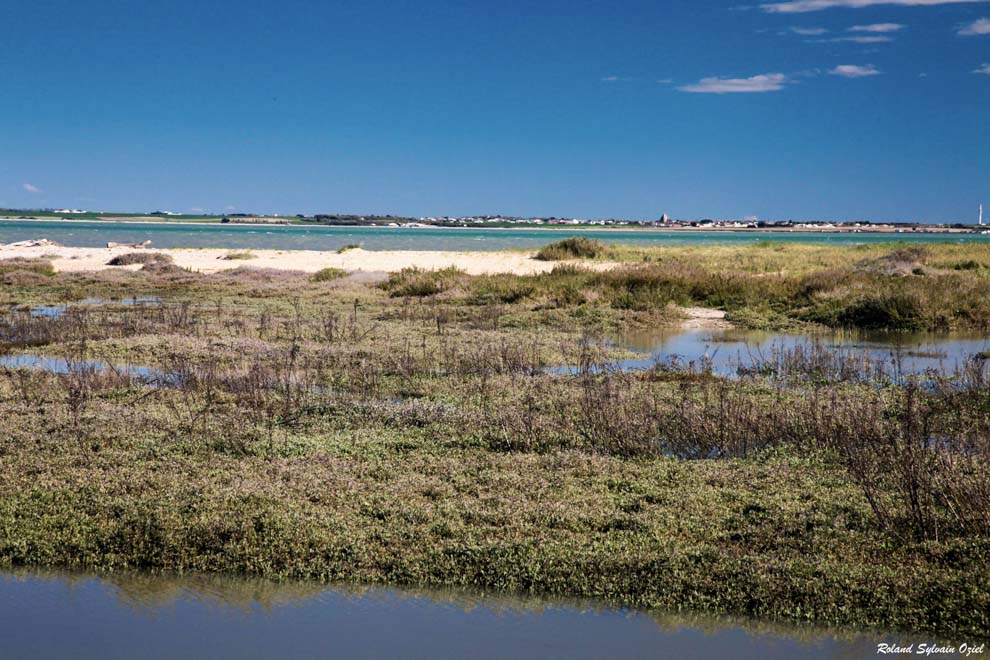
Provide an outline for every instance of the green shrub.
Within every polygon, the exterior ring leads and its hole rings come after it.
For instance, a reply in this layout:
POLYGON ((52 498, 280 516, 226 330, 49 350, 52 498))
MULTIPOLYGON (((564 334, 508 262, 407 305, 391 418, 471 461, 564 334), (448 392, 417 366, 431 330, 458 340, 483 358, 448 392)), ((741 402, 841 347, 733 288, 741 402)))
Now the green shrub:
POLYGON ((513 304, 533 295, 536 290, 536 285, 532 280, 505 274, 480 276, 471 282, 471 294, 468 302, 475 304, 489 304, 494 303, 513 304))
POLYGON ((349 274, 345 270, 333 267, 328 267, 320 270, 313 274, 309 279, 313 282, 327 282, 336 280, 347 276, 349 274))
POLYGON ((240 252, 230 252, 223 256, 222 259, 227 260, 246 260, 255 259, 256 255, 249 251, 242 251, 240 252))
POLYGON ((342 254, 350 250, 362 248, 360 244, 347 244, 337 249, 336 252, 338 254, 342 254))
POLYGON ((113 258, 106 264, 112 266, 123 266, 139 264, 149 264, 154 263, 163 264, 172 262, 172 257, 168 254, 148 252, 134 252, 120 255, 113 258))
POLYGON ((867 329, 890 330, 918 330, 924 328, 924 307, 919 298, 911 293, 896 292, 867 295, 845 308, 838 316, 839 325, 867 329))
POLYGON ((603 255, 607 252, 608 248, 603 242, 582 237, 575 237, 562 240, 545 246, 538 251, 534 258, 543 261, 556 261, 572 259, 593 259, 603 255))
POLYGON ((441 270, 427 271, 414 267, 404 269, 399 272, 390 274, 388 280, 381 285, 393 297, 422 297, 434 295, 447 291, 466 281, 466 273, 457 267, 449 267, 441 270))

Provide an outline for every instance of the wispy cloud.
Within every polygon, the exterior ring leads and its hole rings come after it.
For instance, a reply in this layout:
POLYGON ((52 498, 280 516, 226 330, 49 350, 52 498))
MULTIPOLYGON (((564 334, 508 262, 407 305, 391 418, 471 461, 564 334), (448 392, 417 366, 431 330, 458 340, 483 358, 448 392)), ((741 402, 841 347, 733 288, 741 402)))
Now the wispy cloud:
POLYGON ((964 25, 959 29, 958 34, 962 36, 990 35, 990 19, 986 18, 980 18, 969 24, 964 25))
POLYGON ((848 36, 823 39, 810 40, 809 43, 828 43, 847 42, 863 44, 880 43, 885 43, 892 42, 893 38, 881 35, 873 35, 867 36, 848 36))
POLYGON ((603 82, 615 82, 620 80, 621 79, 617 76, 607 76, 600 79, 603 82))
POLYGON ((990 64, 983 64, 982 66, 974 70, 973 73, 990 75, 990 64))
POLYGON ((867 65, 863 66, 857 65, 839 65, 829 71, 829 74, 850 78, 859 78, 877 75, 881 73, 874 65, 867 65))
POLYGON ((848 28, 848 31, 855 32, 884 33, 888 33, 900 31, 906 27, 904 24, 892 23, 875 23, 877 24, 858 25, 848 28))
POLYGON ((718 94, 733 93, 761 93, 781 90, 789 81, 786 75, 781 73, 770 73, 744 78, 728 78, 712 77, 704 78, 696 83, 676 88, 681 92, 718 94))
POLYGON ((861 8, 882 5, 917 6, 935 6, 940 5, 985 2, 989 0, 790 0, 785 2, 764 3, 760 6, 764 11, 775 13, 803 13, 841 7, 850 8, 861 8))
POLYGON ((671 78, 665 78, 663 79, 658 79, 656 82, 659 84, 671 84, 675 81, 671 78))
POLYGON ((815 27, 810 28, 793 26, 789 28, 791 32, 803 36, 819 36, 828 33, 829 30, 825 28, 815 27))
POLYGON ((41 193, 43 192, 41 188, 30 183, 23 183, 22 188, 26 191, 32 193, 41 193))

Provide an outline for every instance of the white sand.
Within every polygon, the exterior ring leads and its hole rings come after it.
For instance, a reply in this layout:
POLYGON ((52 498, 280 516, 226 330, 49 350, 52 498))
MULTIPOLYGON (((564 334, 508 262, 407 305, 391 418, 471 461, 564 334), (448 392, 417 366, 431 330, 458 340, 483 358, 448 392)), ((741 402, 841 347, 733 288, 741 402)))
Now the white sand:
MULTIPOLYGON (((224 255, 247 250, 225 249, 162 249, 51 247, 12 247, 0 245, 0 259, 21 258, 49 258, 57 272, 89 271, 113 268, 106 264, 114 256, 139 251, 169 254, 177 266, 205 273, 210 273, 242 267, 265 268, 314 272, 327 267, 335 267, 350 271, 379 272, 394 272, 409 267, 431 270, 454 266, 470 274, 512 273, 529 274, 550 271, 560 262, 547 262, 534 260, 532 252, 454 252, 432 251, 369 251, 358 248, 340 254, 324 251, 248 250, 256 258, 244 260, 224 260, 224 255)), ((583 264, 593 268, 611 268, 614 264, 583 264)), ((140 265, 123 268, 138 269, 140 265)))
MULTIPOLYGON (((108 266, 107 262, 115 256, 138 251, 169 254, 177 266, 205 273, 211 273, 244 267, 314 272, 327 267, 340 268, 349 272, 380 273, 395 272, 408 267, 417 267, 427 271, 454 266, 474 275, 498 273, 531 274, 549 271, 562 262, 537 261, 533 258, 534 252, 454 252, 432 251, 369 251, 357 248, 341 253, 320 251, 248 250, 256 258, 244 260, 225 260, 225 255, 247 251, 227 249, 173 249, 93 248, 45 246, 37 247, 11 247, 0 244, 0 260, 18 258, 44 258, 50 260, 57 272, 73 272, 112 269, 141 269, 141 264, 120 267, 108 266)), ((678 310, 686 317, 682 324, 685 329, 715 329, 733 327, 725 319, 725 313, 719 310, 691 307, 678 310)), ((573 262, 589 268, 604 270, 621 265, 616 263, 573 262)))

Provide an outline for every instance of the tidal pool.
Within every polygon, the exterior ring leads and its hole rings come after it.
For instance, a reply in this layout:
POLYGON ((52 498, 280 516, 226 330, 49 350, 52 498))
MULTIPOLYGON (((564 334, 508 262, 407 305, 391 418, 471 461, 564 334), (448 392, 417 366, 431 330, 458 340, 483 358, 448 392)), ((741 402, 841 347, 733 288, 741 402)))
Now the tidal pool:
MULTIPOLYGON (((845 332, 816 335, 776 333, 732 329, 728 330, 661 328, 656 330, 625 333, 604 338, 601 343, 641 354, 636 357, 595 366, 596 370, 645 370, 657 367, 711 372, 723 376, 736 376, 749 371, 780 372, 795 365, 816 366, 823 368, 857 370, 896 379, 906 376, 921 376, 933 371, 950 374, 990 359, 990 337, 978 334, 888 333, 845 332)), ((553 368, 555 373, 578 373, 580 368, 570 366, 553 368)))
POLYGON ((161 298, 156 296, 136 296, 121 299, 87 298, 70 303, 41 305, 30 308, 30 315, 37 317, 56 318, 62 316, 71 308, 117 305, 126 306, 155 306, 161 304, 161 298))
POLYGON ((31 354, 14 354, 12 355, 0 355, 0 368, 19 369, 36 369, 56 374, 65 375, 87 371, 99 372, 111 369, 122 375, 128 376, 144 384, 174 386, 181 380, 177 374, 166 374, 158 370, 144 366, 122 365, 110 365, 106 362, 93 360, 70 360, 60 357, 54 357, 31 354))
POLYGON ((604 607, 593 603, 509 597, 463 591, 434 591, 336 586, 302 582, 277 583, 258 579, 192 575, 183 577, 133 573, 102 576, 8 570, 0 574, 0 637, 5 657, 42 658, 317 658, 744 658, 761 659, 875 657, 878 643, 936 642, 928 636, 827 629, 696 615, 670 615, 604 607))

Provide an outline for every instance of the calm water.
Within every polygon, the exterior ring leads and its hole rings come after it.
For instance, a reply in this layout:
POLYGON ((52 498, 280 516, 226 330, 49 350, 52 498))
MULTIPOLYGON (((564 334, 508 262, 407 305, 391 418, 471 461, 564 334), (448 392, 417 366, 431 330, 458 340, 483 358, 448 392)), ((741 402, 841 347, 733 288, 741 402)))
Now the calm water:
MULTIPOLYGON (((19 369, 36 369, 62 375, 84 371, 101 371, 109 368, 107 362, 90 360, 76 360, 70 361, 64 358, 44 356, 32 354, 17 354, 13 355, 0 355, 0 368, 19 369)), ((165 375, 158 371, 145 366, 119 365, 113 365, 113 369, 119 373, 147 383, 152 384, 160 382, 167 385, 174 384, 177 377, 171 374, 165 375)))
POLYGON ((360 244, 368 250, 496 250, 536 247, 571 236, 579 235, 611 242, 638 245, 744 244, 763 241, 812 243, 841 245, 897 241, 918 242, 980 242, 990 244, 990 235, 964 234, 858 234, 731 232, 642 230, 637 231, 554 229, 477 229, 279 226, 233 225, 150 224, 80 221, 32 221, 0 220, 0 244, 31 239, 46 238, 67 246, 86 247, 104 247, 108 241, 134 243, 151 240, 153 247, 220 247, 227 248, 335 250, 347 244, 360 244))
MULTIPOLYGON (((161 303, 161 298, 157 296, 133 296, 116 300, 102 298, 88 297, 73 303, 72 307, 78 306, 93 307, 117 305, 128 306, 155 306, 161 303)), ((30 309, 31 316, 54 318, 62 316, 70 309, 70 304, 39 305, 30 309)))
MULTIPOLYGON (((799 350, 810 356, 818 348, 827 349, 839 358, 835 362, 870 364, 892 377, 922 375, 932 370, 951 373, 963 368, 976 355, 990 355, 990 337, 977 334, 834 333, 815 336, 740 330, 685 330, 674 327, 605 337, 604 343, 638 353, 639 357, 619 360, 605 367, 623 370, 646 370, 658 365, 702 371, 710 369, 713 373, 725 376, 734 376, 744 369, 763 364, 779 364, 799 350)), ((577 373, 579 368, 570 366, 552 369, 557 373, 577 373)))
POLYGON ((842 659, 875 657, 877 642, 935 642, 925 635, 885 634, 812 628, 707 616, 661 615, 568 602, 489 596, 463 592, 430 592, 376 588, 332 588, 312 583, 282 583, 212 576, 175 577, 132 574, 104 578, 58 573, 0 573, 0 656, 24 658, 598 658, 842 659))
MULTIPOLYGON (((759 365, 781 365, 798 350, 812 357, 817 348, 827 349, 833 357, 827 364, 838 367, 860 365, 860 371, 897 380, 901 377, 922 376, 932 371, 949 374, 963 370, 976 356, 986 356, 980 364, 984 370, 990 367, 990 337, 978 335, 896 334, 839 333, 814 337, 743 330, 680 330, 675 328, 613 336, 603 340, 605 344, 626 349, 641 355, 594 367, 595 372, 603 368, 630 371, 651 369, 659 365, 669 368, 711 372, 731 377, 759 365)), ((20 369, 38 369, 58 374, 65 374, 83 369, 104 370, 109 366, 103 361, 77 360, 70 363, 66 358, 27 353, 0 355, 0 368, 20 369)), ((181 376, 138 365, 113 365, 113 370, 149 384, 172 386, 178 383, 181 376)), ((32 308, 32 315, 54 318, 65 312, 69 307, 60 305, 32 308)), ((574 374, 580 371, 577 366, 550 367, 550 373, 574 374)))

